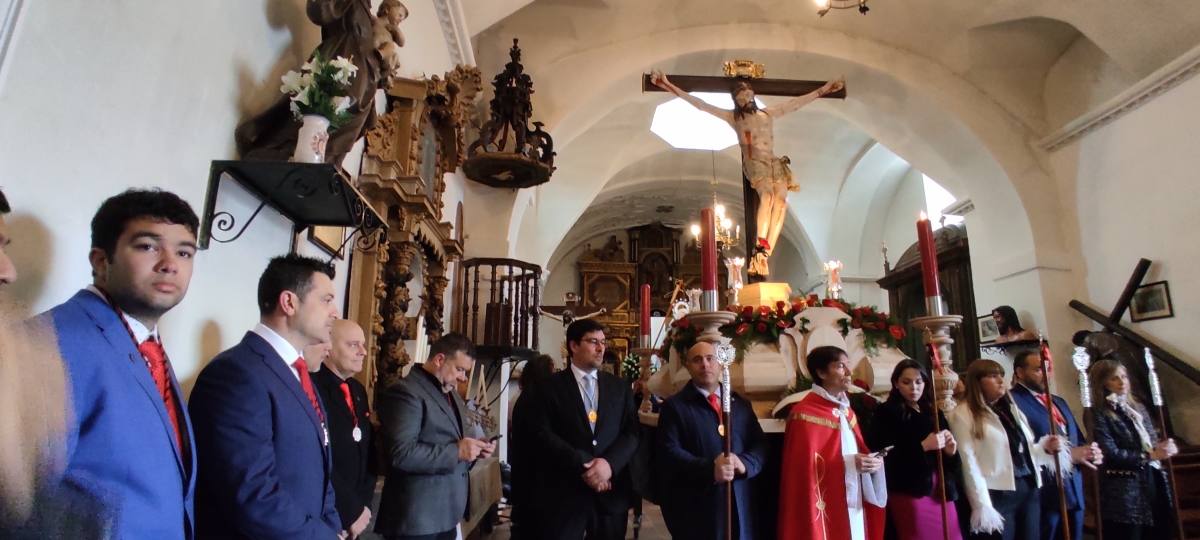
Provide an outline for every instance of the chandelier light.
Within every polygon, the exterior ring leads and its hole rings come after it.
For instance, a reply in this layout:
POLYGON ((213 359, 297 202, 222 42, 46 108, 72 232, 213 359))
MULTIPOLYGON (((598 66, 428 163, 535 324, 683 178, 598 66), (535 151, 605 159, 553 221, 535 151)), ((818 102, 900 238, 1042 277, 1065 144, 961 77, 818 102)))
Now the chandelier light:
MULTIPOLYGON (((713 208, 715 216, 715 235, 719 251, 723 252, 728 251, 740 241, 740 225, 735 226, 732 219, 726 215, 725 206, 718 201, 716 194, 717 181, 715 173, 715 150, 711 152, 713 175, 711 181, 711 187, 713 195, 713 208)), ((690 228, 694 242, 699 246, 701 229, 699 223, 691 223, 690 228)))
POLYGON ((822 17, 832 9, 848 9, 857 8, 861 14, 866 15, 869 10, 868 4, 868 0, 814 0, 818 10, 818 15, 822 17))

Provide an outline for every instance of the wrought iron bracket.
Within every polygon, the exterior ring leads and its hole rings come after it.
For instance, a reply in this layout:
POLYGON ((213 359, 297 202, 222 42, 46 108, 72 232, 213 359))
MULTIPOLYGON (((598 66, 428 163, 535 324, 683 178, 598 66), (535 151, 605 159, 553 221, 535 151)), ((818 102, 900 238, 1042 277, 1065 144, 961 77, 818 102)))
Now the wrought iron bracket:
POLYGON ((267 205, 292 221, 295 233, 312 226, 340 226, 355 228, 340 248, 357 235, 356 247, 363 250, 373 249, 386 230, 386 223, 345 176, 330 164, 314 164, 273 161, 212 161, 198 239, 199 249, 207 249, 211 242, 228 243, 237 240, 267 205), (216 203, 222 182, 227 179, 236 182, 261 201, 256 209, 231 236, 223 237, 238 226, 238 219, 229 211, 217 211, 216 203))

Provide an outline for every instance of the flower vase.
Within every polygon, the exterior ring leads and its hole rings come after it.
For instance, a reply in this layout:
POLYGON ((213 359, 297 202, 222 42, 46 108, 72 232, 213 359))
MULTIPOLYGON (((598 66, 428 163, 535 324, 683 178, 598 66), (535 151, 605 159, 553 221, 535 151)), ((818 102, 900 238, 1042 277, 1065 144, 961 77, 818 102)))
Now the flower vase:
POLYGON ((299 130, 297 142, 291 161, 301 163, 324 163, 326 147, 329 138, 328 130, 330 123, 328 119, 319 115, 303 115, 302 124, 299 130))

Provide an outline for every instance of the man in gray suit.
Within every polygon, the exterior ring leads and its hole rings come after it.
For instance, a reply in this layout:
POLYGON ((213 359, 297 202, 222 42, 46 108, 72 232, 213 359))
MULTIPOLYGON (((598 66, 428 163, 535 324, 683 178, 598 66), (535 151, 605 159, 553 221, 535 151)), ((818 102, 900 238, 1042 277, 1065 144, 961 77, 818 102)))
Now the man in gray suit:
POLYGON ((386 389, 379 397, 376 405, 386 454, 390 465, 382 494, 375 531, 389 540, 455 540, 457 526, 466 511, 468 495, 468 469, 475 460, 489 457, 495 449, 494 443, 465 436, 463 417, 466 405, 454 389, 459 382, 465 382, 474 363, 474 346, 461 334, 449 333, 432 343, 427 362, 413 367, 405 378, 386 389))

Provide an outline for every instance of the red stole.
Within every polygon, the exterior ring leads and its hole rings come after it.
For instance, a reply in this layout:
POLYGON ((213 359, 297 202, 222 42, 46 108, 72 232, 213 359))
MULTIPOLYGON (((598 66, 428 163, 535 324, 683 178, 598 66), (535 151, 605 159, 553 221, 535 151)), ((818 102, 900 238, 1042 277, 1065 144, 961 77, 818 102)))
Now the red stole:
MULTIPOLYGON (((813 392, 791 407, 786 425, 783 454, 778 533, 779 540, 847 540, 851 538, 849 516, 846 500, 845 466, 842 454, 838 417, 834 415, 835 404, 813 392)), ((870 540, 882 540, 884 531, 885 509, 863 501, 866 536, 870 540)), ((869 453, 853 412, 849 409, 847 420, 854 433, 860 453, 869 453)))

